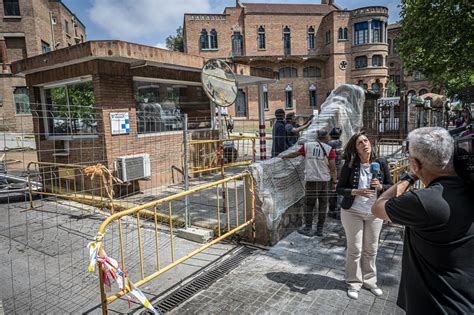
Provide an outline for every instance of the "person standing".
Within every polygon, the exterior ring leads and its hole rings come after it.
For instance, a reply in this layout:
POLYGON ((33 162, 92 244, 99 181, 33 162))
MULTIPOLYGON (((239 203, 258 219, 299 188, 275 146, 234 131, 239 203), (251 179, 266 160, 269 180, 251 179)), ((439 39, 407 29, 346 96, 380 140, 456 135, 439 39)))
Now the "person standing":
POLYGON ((306 207, 304 215, 305 219, 305 226, 299 232, 307 236, 323 236, 324 225, 327 213, 328 201, 328 197, 331 179, 333 183, 331 190, 335 190, 335 184, 337 181, 336 167, 335 163, 336 153, 327 143, 329 139, 327 131, 318 131, 316 140, 306 142, 298 151, 292 152, 286 155, 280 155, 281 159, 293 158, 301 155, 305 157, 305 179, 306 207), (312 229, 314 213, 316 202, 318 203, 318 219, 316 231, 312 229))
POLYGON ((300 135, 299 133, 305 129, 308 128, 312 121, 312 116, 310 116, 309 120, 302 126, 298 125, 296 121, 296 116, 294 112, 291 112, 286 115, 286 122, 285 126, 286 134, 286 144, 287 148, 291 147, 292 146, 296 143, 297 143, 300 135))
MULTIPOLYGON (((330 140, 328 143, 336 152, 336 161, 335 159, 337 174, 337 179, 339 179, 343 164, 342 156, 343 152, 343 147, 342 142, 340 138, 342 132, 340 128, 335 127, 329 132, 330 140)), ((342 201, 342 195, 334 194, 329 197, 329 216, 336 219, 340 219, 340 211, 341 207, 340 205, 342 201)))
POLYGON ((383 295, 382 291, 377 285, 376 260, 380 232, 382 227, 383 221, 372 214, 370 210, 378 195, 393 185, 389 168, 385 159, 376 159, 369 139, 363 134, 359 133, 350 138, 344 149, 343 159, 345 160, 337 186, 337 193, 343 196, 341 207, 341 220, 346 236, 347 245, 345 279, 347 286, 347 295, 353 299, 358 299, 360 289, 364 287, 377 296, 383 295), (381 171, 376 178, 372 178, 370 170, 372 162, 378 163, 381 171))
POLYGON ((272 157, 278 156, 279 154, 287 149, 286 142, 285 120, 285 111, 282 109, 276 109, 275 114, 276 120, 273 126, 272 135, 272 157))
POLYGON ((472 186, 468 186, 455 172, 452 158, 454 150, 454 140, 445 129, 438 127, 424 127, 410 132, 408 136, 410 171, 401 176, 399 182, 382 194, 372 207, 372 212, 376 217, 405 226, 401 278, 397 303, 408 314, 474 314, 474 196, 472 186), (418 179, 422 182, 425 188, 406 191, 418 179))

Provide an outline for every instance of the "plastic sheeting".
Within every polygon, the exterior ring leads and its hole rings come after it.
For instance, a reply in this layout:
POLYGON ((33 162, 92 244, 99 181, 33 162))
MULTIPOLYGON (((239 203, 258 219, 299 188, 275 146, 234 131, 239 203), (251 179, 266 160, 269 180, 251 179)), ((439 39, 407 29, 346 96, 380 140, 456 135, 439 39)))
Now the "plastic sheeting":
MULTIPOLYGON (((283 213, 305 195, 304 183, 304 159, 300 157, 283 160, 277 157, 250 166, 256 185, 256 193, 262 204, 261 208, 267 219, 268 228, 273 231, 278 227, 283 213)), ((284 154, 298 149, 300 145, 309 140, 316 140, 317 130, 325 130, 329 132, 334 126, 342 129, 341 139, 344 145, 353 134, 360 132, 362 125, 362 116, 365 99, 365 92, 360 86, 344 84, 334 89, 322 105, 319 115, 314 118, 306 133, 301 136, 297 144, 287 150, 284 154)))

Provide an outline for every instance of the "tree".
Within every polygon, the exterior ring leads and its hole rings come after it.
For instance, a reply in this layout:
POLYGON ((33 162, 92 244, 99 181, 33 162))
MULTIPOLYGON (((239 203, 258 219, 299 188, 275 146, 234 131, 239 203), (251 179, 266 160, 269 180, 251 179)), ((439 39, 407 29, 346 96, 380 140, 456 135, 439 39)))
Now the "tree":
POLYGON ((387 96, 390 97, 395 97, 396 95, 397 87, 395 83, 391 80, 387 83, 387 96))
POLYGON ((399 53, 404 63, 405 70, 410 73, 416 70, 420 71, 439 88, 445 88, 449 94, 453 94, 463 87, 474 84, 474 60, 473 56, 474 46, 474 29, 473 2, 468 0, 402 0, 400 12, 402 32, 400 39, 399 53))
POLYGON ((183 30, 182 26, 179 26, 176 30, 176 34, 175 36, 171 35, 166 38, 166 46, 169 50, 176 51, 184 52, 183 32, 183 30))

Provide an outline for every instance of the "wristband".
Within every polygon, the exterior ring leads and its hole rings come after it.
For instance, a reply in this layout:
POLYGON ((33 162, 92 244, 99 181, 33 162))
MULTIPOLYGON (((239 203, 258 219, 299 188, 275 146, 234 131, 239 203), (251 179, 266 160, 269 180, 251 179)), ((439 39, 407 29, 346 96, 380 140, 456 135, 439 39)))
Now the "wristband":
POLYGON ((415 179, 413 179, 408 172, 403 173, 400 177, 400 180, 404 180, 409 182, 410 185, 413 185, 415 183, 415 179))

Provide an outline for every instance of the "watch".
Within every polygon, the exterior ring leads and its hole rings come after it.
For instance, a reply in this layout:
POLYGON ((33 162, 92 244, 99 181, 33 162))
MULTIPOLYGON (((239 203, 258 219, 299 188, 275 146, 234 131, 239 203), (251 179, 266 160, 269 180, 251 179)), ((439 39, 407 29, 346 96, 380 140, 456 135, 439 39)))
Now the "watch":
POLYGON ((415 179, 412 177, 411 176, 408 172, 403 173, 400 177, 400 180, 404 180, 408 181, 410 185, 413 185, 415 183, 415 179))

